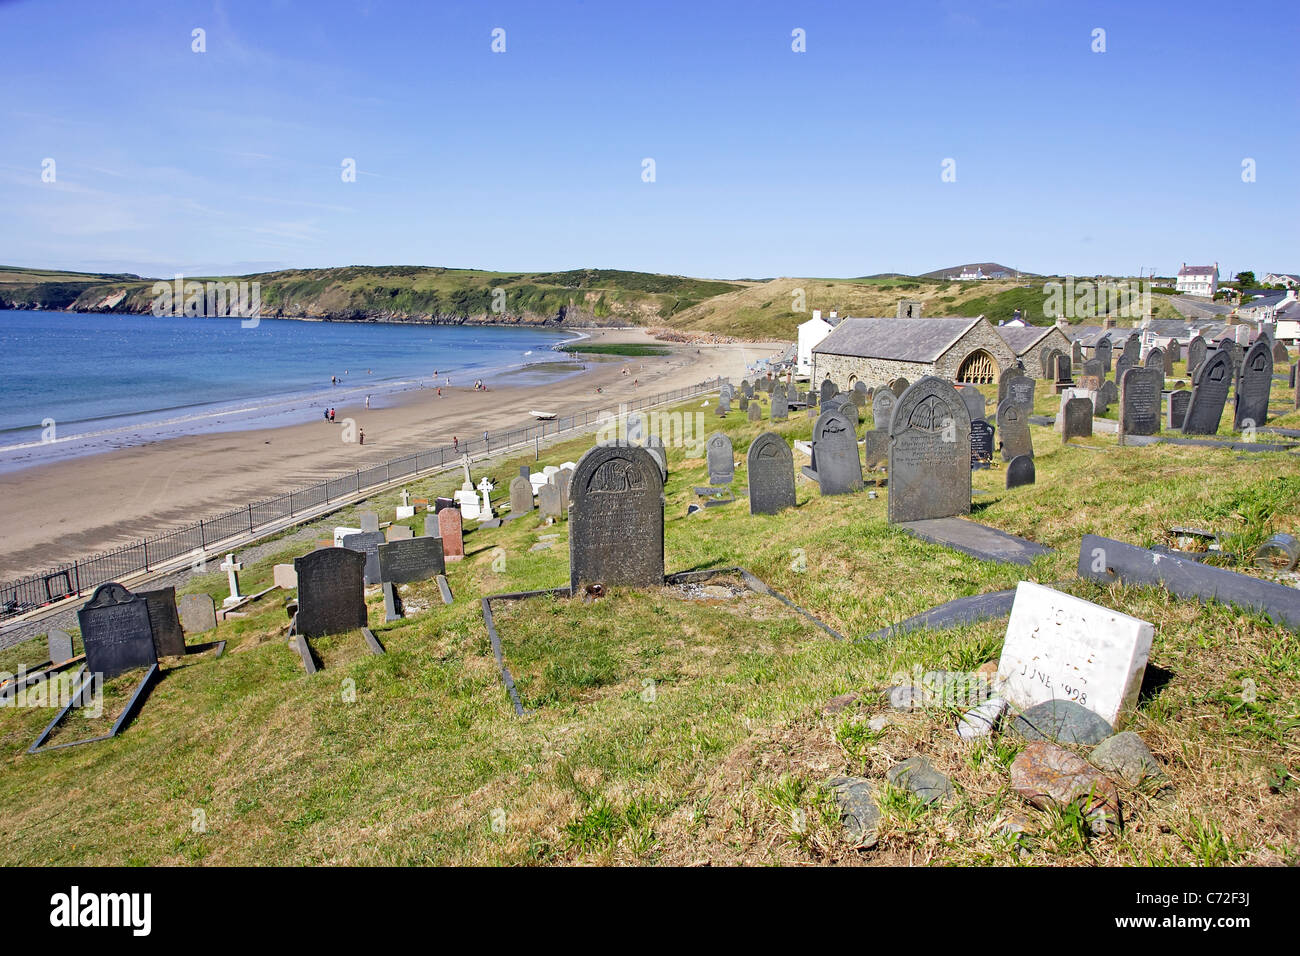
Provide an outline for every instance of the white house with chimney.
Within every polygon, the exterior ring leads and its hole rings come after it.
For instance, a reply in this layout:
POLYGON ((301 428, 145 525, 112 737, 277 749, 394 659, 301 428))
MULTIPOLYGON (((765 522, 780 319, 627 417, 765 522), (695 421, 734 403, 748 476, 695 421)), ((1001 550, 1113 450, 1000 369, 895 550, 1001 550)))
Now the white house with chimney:
POLYGON ((821 310, 813 309, 811 318, 797 327, 797 347, 796 374, 810 376, 813 370, 812 359, 812 351, 840 322, 837 311, 830 311, 827 317, 823 318, 821 310))
POLYGON ((1175 287, 1177 292, 1183 294, 1212 298, 1218 290, 1218 267, 1217 262, 1211 266, 1189 266, 1184 262, 1178 274, 1175 287))
POLYGON ((1293 289, 1300 288, 1300 275, 1292 274, 1266 273, 1261 280, 1264 285, 1269 285, 1282 286, 1287 289, 1293 289))

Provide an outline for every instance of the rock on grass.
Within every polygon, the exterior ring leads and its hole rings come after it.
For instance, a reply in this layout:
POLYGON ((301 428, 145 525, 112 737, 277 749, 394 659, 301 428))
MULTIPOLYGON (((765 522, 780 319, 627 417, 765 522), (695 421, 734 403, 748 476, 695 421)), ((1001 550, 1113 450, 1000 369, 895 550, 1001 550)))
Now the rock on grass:
POLYGON ((1094 833, 1099 833, 1120 824, 1120 808, 1117 788, 1111 780, 1080 757, 1056 745, 1043 741, 1031 741, 1012 763, 1010 771, 1011 785, 1021 797, 1040 809, 1063 808, 1075 803, 1079 804, 1094 833))

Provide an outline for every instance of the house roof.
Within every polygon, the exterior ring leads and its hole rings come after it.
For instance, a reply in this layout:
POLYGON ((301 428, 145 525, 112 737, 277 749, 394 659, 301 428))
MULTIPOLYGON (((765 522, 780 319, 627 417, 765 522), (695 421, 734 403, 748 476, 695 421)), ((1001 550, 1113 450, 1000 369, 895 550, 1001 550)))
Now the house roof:
POLYGON ((830 333, 812 350, 816 353, 833 354, 922 363, 935 361, 983 317, 901 319, 882 317, 845 317, 834 331, 830 333))
POLYGON ((1193 266, 1184 265, 1180 268, 1178 276, 1187 276, 1213 274, 1217 274, 1217 266, 1213 265, 1193 266))
POLYGON ((1018 357, 1026 353, 1036 344, 1051 333, 1055 326, 1044 327, 1032 326, 999 326, 995 329, 1006 343, 1018 357))

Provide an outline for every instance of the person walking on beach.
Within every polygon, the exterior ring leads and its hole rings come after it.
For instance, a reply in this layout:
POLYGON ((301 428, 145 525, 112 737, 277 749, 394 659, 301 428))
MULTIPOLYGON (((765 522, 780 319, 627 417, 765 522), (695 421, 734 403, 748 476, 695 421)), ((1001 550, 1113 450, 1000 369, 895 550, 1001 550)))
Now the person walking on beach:
POLYGON ((358 439, 360 445, 364 445, 364 427, 358 429, 358 439))
POLYGON ((458 437, 453 436, 453 447, 454 451, 458 451, 458 437))
POLYGON ((436 393, 437 397, 441 397, 442 390, 441 387, 438 387, 436 393))
POLYGON ((370 407, 370 402, 371 396, 367 395, 365 399, 365 408, 368 410, 370 407))

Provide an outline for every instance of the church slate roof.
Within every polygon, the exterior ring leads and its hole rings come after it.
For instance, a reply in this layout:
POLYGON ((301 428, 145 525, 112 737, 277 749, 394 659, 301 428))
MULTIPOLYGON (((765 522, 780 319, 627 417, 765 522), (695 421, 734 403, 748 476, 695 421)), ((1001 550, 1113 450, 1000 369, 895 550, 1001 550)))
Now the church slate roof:
POLYGON ((1050 333, 1055 326, 1042 327, 1038 326, 1029 326, 1017 327, 999 326, 995 329, 1016 356, 1021 356, 1050 333))
POLYGON ((982 318, 976 317, 904 319, 884 317, 845 317, 835 329, 813 348, 813 353, 832 354, 906 362, 927 363, 935 361, 982 318))

